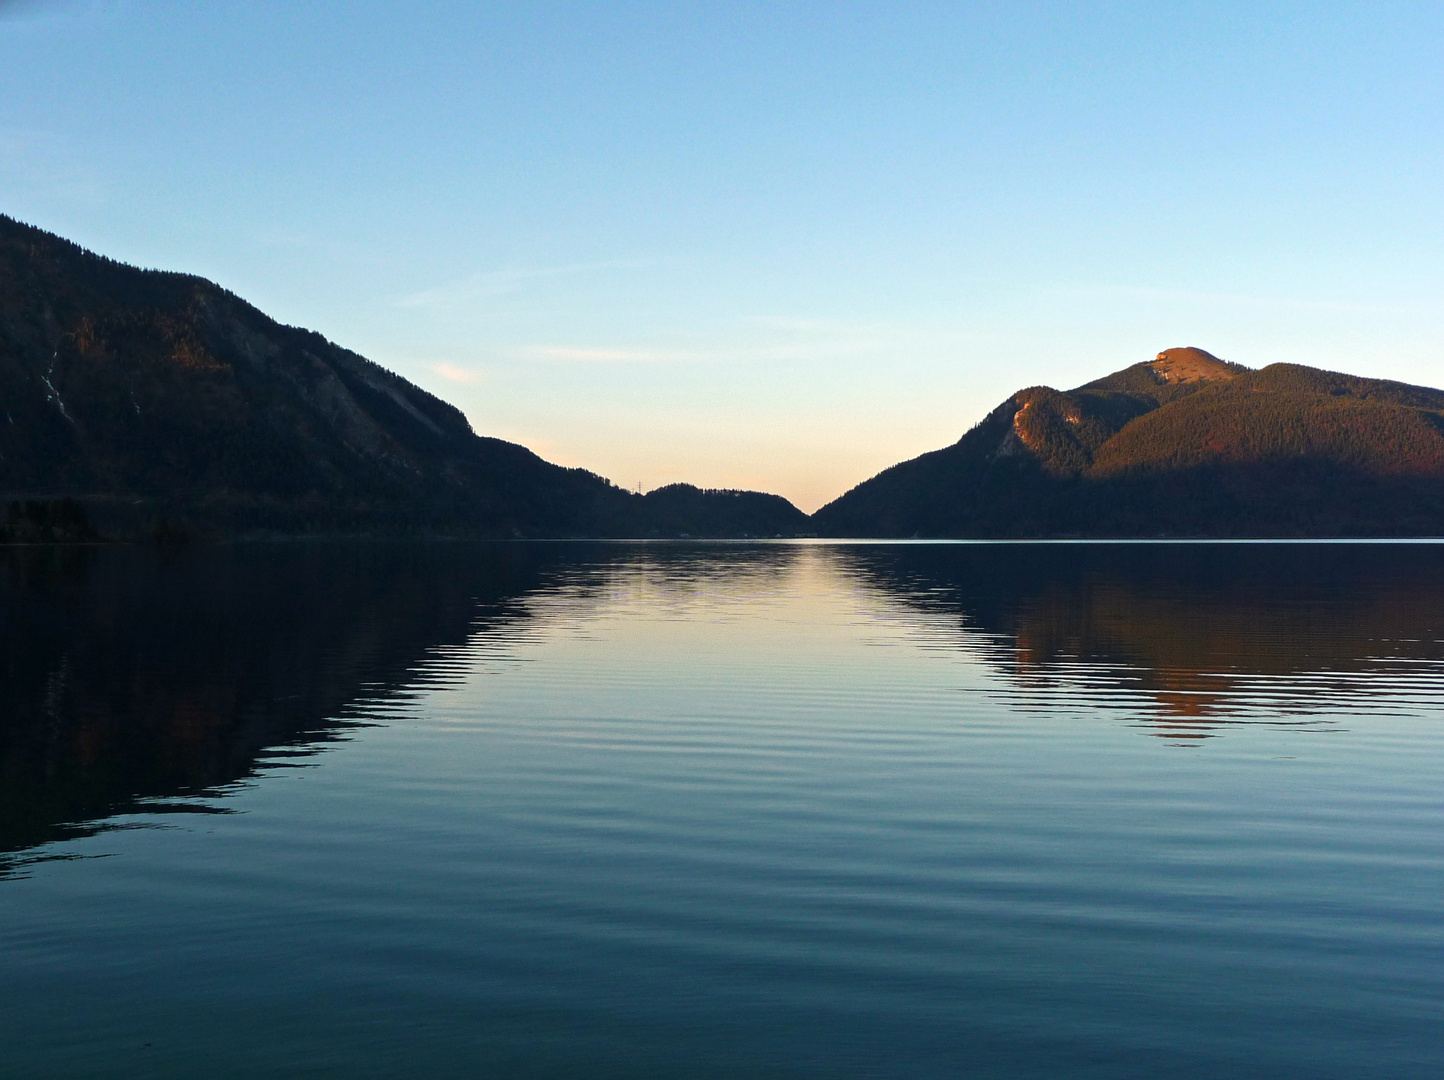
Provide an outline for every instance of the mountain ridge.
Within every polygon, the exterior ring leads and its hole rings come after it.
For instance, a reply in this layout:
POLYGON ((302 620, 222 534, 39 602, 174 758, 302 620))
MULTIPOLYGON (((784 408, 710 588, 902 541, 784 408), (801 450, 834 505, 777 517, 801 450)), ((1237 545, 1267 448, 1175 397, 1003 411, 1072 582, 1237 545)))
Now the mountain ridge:
POLYGON ((673 484, 642 496, 585 469, 558 467, 522 446, 475 433, 461 411, 402 377, 310 330, 282 325, 228 290, 195 275, 127 266, 0 214, 0 500, 11 505, 0 540, 30 541, 189 536, 725 537, 815 535, 873 537, 1444 536, 1444 391, 1284 363, 1251 369, 1192 346, 1173 348, 1067 391, 1035 385, 1012 394, 951 445, 895 464, 808 516, 779 495, 673 484))
POLYGON ((258 534, 332 534, 522 536, 651 536, 668 529, 710 535, 793 533, 807 528, 807 517, 780 496, 685 487, 687 512, 679 511, 679 490, 634 494, 589 471, 553 465, 520 445, 474 433, 461 411, 396 374, 312 331, 280 324, 226 289, 197 276, 126 266, 41 230, 0 215, 0 495, 10 502, 62 497, 81 501, 108 533, 130 534, 159 527, 219 536, 258 534))
POLYGON ((1288 364, 1251 369, 1192 347, 1164 350, 1155 357, 1064 392, 1040 385, 1017 391, 953 444, 890 467, 817 511, 812 518, 820 531, 836 535, 975 537, 1116 536, 1412 536, 1444 534, 1444 391, 1288 364))

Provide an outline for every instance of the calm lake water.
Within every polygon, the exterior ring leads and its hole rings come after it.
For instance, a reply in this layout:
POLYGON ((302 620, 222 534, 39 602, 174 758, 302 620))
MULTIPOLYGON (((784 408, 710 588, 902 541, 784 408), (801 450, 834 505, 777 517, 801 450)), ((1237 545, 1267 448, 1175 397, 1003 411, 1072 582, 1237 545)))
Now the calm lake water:
POLYGON ((10 550, 0 560, 0 1068, 14 1077, 1351 1077, 1444 1076, 1444 545, 849 545, 285 545, 186 550, 10 550))

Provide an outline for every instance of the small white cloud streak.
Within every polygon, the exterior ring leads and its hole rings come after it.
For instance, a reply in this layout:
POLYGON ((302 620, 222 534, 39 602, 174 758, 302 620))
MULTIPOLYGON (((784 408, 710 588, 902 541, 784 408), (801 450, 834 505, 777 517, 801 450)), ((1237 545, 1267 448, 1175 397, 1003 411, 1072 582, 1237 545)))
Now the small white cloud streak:
POLYGON ((714 358, 701 352, 671 350, 597 347, 579 347, 544 345, 531 345, 518 348, 515 353, 521 358, 531 360, 589 364, 600 363, 665 363, 703 361, 714 358))
POLYGON ((476 372, 451 364, 442 362, 431 364, 431 371, 446 380, 458 383, 469 384, 477 382, 479 377, 476 372))
POLYGON ((539 268, 511 268, 474 274, 459 280, 399 297, 393 302, 397 307, 413 309, 448 308, 515 294, 531 282, 553 278, 622 269, 633 269, 652 264, 652 260, 609 260, 539 268))
POLYGON ((616 345, 569 345, 541 343, 518 346, 511 352, 515 358, 532 361, 595 364, 798 362, 876 354, 915 344, 915 329, 873 324, 856 325, 818 320, 769 317, 744 318, 737 333, 711 335, 705 346, 681 348, 616 345))

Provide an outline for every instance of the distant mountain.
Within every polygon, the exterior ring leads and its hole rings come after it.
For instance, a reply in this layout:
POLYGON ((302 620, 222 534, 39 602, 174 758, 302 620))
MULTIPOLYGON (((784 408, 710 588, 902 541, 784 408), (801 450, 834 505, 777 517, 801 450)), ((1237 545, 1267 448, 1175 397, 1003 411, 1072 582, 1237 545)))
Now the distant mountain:
POLYGON ((1251 370, 1195 348, 1177 348, 1068 392, 1035 386, 1012 395, 953 445, 894 466, 851 490, 813 515, 814 529, 823 535, 958 537, 1156 536, 1444 536, 1444 391, 1284 364, 1251 370))
POLYGON ((366 359, 310 331, 281 325, 232 294, 201 277, 126 267, 31 226, 0 217, 0 499, 20 505, 0 531, 18 537, 59 535, 49 522, 69 520, 52 508, 60 497, 77 501, 104 533, 295 534, 338 533, 503 536, 789 535, 810 528, 804 515, 781 497, 739 492, 709 492, 680 485, 641 497, 590 472, 553 465, 519 445, 476 435, 459 410, 366 359))

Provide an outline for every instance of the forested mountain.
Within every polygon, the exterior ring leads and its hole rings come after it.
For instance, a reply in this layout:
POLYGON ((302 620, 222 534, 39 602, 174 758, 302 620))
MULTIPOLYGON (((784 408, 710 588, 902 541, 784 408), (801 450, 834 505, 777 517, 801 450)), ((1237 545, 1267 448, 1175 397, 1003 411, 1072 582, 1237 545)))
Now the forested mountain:
POLYGON ((32 505, 11 513, 10 534, 46 538, 67 514, 48 511, 60 498, 77 501, 103 534, 130 535, 152 531, 209 535, 348 533, 501 536, 602 536, 788 534, 808 528, 805 516, 780 497, 676 487, 640 497, 588 471, 551 465, 520 445, 475 435, 460 411, 404 379, 310 331, 281 325, 227 291, 199 277, 123 266, 38 229, 0 217, 0 499, 32 505))
POLYGON ((1067 392, 1034 386, 1010 397, 953 445, 892 467, 807 518, 780 496, 670 485, 642 497, 587 471, 554 466, 519 445, 476 435, 458 409, 316 333, 279 324, 226 290, 199 277, 124 266, 0 215, 0 499, 10 506, 0 539, 39 540, 145 535, 692 536, 794 535, 963 537, 1444 535, 1444 391, 1281 364, 1253 371, 1196 349, 1176 349, 1067 392))
POLYGON ((1444 535, 1444 391, 1284 364, 1251 370, 1189 347, 1177 349, 1067 392, 1034 386, 1010 397, 953 445, 894 466, 851 490, 813 515, 816 531, 828 535, 979 537, 1106 536, 1305 536, 1444 535))

